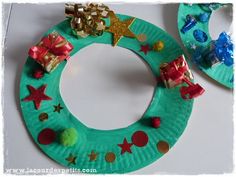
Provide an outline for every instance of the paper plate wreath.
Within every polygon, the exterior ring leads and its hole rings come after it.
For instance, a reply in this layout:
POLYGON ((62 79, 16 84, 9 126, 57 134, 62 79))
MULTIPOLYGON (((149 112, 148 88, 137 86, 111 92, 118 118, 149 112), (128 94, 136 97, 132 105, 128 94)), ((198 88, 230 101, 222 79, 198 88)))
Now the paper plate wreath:
POLYGON ((192 110, 193 103, 192 99, 202 94, 205 90, 199 85, 193 83, 192 76, 184 57, 183 52, 177 42, 165 32, 159 28, 143 20, 124 15, 120 15, 116 14, 103 4, 97 4, 91 3, 86 5, 76 4, 66 4, 66 15, 68 19, 51 28, 44 36, 38 44, 30 48, 29 52, 29 56, 22 72, 20 87, 21 106, 24 119, 27 127, 37 145, 51 158, 66 167, 79 169, 89 173, 123 173, 133 171, 142 168, 158 159, 170 149, 176 142, 185 129, 192 110), (60 77, 64 68, 70 57, 81 49, 93 43, 100 43, 123 47, 131 50, 140 55, 149 66, 156 77, 158 81, 152 100, 148 108, 141 118, 133 124, 125 128, 110 130, 98 130, 90 128, 83 124, 75 117, 70 112, 66 106, 61 96, 59 89, 60 77))
POLYGON ((218 39, 212 40, 210 36, 208 27, 209 19, 213 10, 223 7, 224 5, 217 3, 210 3, 208 4, 180 4, 178 14, 178 27, 179 33, 183 43, 187 49, 191 56, 192 60, 198 67, 201 70, 209 76, 223 85, 229 88, 233 88, 234 83, 233 64, 233 44, 230 37, 227 33, 223 32, 220 34, 218 39))

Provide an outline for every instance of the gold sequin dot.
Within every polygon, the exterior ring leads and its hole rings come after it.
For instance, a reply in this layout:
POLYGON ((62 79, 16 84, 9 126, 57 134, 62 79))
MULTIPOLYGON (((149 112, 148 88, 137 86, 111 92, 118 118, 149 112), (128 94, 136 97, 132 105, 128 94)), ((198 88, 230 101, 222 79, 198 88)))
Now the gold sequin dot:
POLYGON ((43 114, 42 112, 39 116, 39 120, 42 121, 46 121, 48 118, 48 114, 43 112, 43 114))
POLYGON ((144 34, 139 34, 137 37, 138 41, 143 42, 145 42, 147 40, 147 36, 144 34))
POLYGON ((164 46, 164 43, 162 41, 158 41, 154 44, 153 49, 155 51, 159 51, 163 50, 164 46))
POLYGON ((116 158, 116 155, 112 152, 108 152, 105 157, 105 160, 110 163, 114 162, 116 158))
POLYGON ((160 141, 157 143, 157 147, 158 151, 164 154, 168 152, 169 150, 169 144, 165 141, 160 141))

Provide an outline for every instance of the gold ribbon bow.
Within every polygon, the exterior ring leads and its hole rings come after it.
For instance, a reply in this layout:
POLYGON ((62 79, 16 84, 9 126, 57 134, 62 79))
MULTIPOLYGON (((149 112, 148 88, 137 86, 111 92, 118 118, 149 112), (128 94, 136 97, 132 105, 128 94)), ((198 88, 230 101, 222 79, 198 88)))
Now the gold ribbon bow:
POLYGON ((110 9, 106 6, 103 4, 93 3, 89 3, 85 5, 72 3, 66 3, 65 6, 65 11, 66 17, 72 18, 71 19, 71 25, 72 29, 75 34, 75 35, 79 36, 83 38, 87 37, 89 35, 98 36, 102 35, 104 30, 105 30, 105 21, 101 18, 107 18, 109 15, 110 9))

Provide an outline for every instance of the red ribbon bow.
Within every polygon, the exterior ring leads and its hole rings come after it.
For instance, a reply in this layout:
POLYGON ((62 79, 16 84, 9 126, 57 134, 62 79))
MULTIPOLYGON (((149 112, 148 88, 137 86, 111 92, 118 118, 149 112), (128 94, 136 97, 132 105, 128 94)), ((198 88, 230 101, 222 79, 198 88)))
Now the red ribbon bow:
POLYGON ((49 52, 57 57, 58 60, 61 61, 65 59, 69 59, 69 54, 73 49, 73 47, 71 43, 70 43, 64 38, 56 32, 52 32, 54 33, 51 33, 47 36, 42 38, 39 44, 35 46, 31 47, 28 53, 30 57, 36 60, 40 63, 42 64, 46 64, 44 59, 45 55, 49 53, 49 52))

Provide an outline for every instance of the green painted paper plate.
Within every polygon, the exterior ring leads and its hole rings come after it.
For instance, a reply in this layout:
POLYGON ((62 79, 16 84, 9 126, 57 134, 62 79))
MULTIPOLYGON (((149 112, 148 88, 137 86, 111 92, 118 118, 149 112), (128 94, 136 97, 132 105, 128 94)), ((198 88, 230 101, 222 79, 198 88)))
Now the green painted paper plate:
MULTIPOLYGON (((74 117, 66 106, 61 96, 59 86, 60 78, 64 68, 68 61, 63 62, 50 74, 45 74, 43 78, 38 80, 33 78, 31 74, 38 65, 34 60, 29 57, 24 66, 22 73, 20 85, 20 98, 22 99, 29 95, 27 85, 31 85, 38 89, 41 85, 48 84, 45 93, 53 99, 48 101, 43 101, 39 110, 35 110, 33 102, 20 102, 25 123, 36 144, 40 147, 42 151, 55 161, 64 166, 78 169, 86 173, 124 173, 133 171, 139 169, 148 165, 160 158, 164 154, 175 144, 183 132, 186 126, 192 110, 193 100, 183 100, 180 95, 179 87, 168 89, 160 85, 156 86, 151 103, 143 115, 138 121, 127 127, 113 130, 99 130, 88 127, 80 122, 79 118, 74 117), (65 129, 74 127, 78 133, 78 140, 74 146, 70 147, 66 147, 62 145, 57 141, 47 145, 40 144, 37 139, 40 131, 46 128, 52 128, 58 134, 65 129), (161 124, 158 129, 154 128, 150 125, 150 117, 157 116, 161 117, 161 124), (121 148, 118 144, 124 144, 125 137, 129 145, 132 144, 130 152, 121 153, 121 148), (40 115, 45 112, 48 116, 48 120, 40 121, 40 115), (59 113, 54 111, 54 106, 60 104, 63 108, 59 113), (96 158, 90 159, 91 153, 96 154, 96 158)), ((161 63, 171 61, 179 56, 183 53, 182 49, 172 37, 162 30, 154 25, 140 19, 136 19, 130 28, 135 34, 145 33, 148 37, 146 43, 153 44, 158 40, 162 40, 165 45, 164 49, 159 52, 151 51, 146 55, 140 51, 140 42, 133 38, 124 37, 119 41, 118 46, 129 49, 141 56, 156 77, 159 76, 159 67, 161 63)), ((98 37, 89 37, 82 39, 77 39, 72 33, 69 20, 66 20, 51 28, 45 35, 50 33, 56 31, 70 42, 74 47, 71 56, 83 48, 94 43, 112 44, 112 34, 107 32, 98 37)), ((130 16, 118 15, 121 20, 131 18, 130 16)))
MULTIPOLYGON (((206 12, 207 10, 206 8, 202 7, 198 4, 186 4, 182 3, 179 7, 178 14, 178 29, 181 39, 183 43, 190 55, 191 56, 192 56, 195 50, 195 49, 191 47, 195 44, 196 47, 201 47, 206 48, 212 40, 210 35, 209 32, 209 21, 204 23, 200 22, 198 22, 195 26, 185 33, 185 34, 181 32, 181 28, 183 27, 185 23, 186 15, 190 14, 196 17, 202 13, 206 12), (205 32, 208 38, 205 42, 199 42, 194 38, 193 31, 197 29, 201 30, 205 32)), ((198 68, 207 75, 211 78, 223 85, 229 88, 233 88, 234 83, 233 80, 234 73, 233 72, 233 65, 231 66, 227 66, 224 64, 219 64, 211 68, 206 68, 202 66, 198 65, 198 68)), ((215 6, 215 10, 222 7, 222 5, 220 4, 215 6)), ((207 12, 211 15, 211 10, 207 12)))

